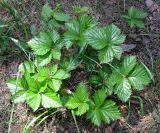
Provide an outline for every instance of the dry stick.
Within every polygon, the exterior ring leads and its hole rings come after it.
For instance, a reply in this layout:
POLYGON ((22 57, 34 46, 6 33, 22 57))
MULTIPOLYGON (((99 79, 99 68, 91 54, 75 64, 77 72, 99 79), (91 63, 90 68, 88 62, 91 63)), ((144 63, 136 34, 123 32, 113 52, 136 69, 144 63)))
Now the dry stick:
MULTIPOLYGON (((14 102, 15 94, 13 97, 13 101, 11 111, 9 122, 8 131, 8 133, 10 133, 11 129, 12 122, 14 109, 15 107, 15 103, 14 102)), ((20 73, 18 70, 16 82, 16 86, 15 93, 16 93, 18 82, 18 80, 20 73)))

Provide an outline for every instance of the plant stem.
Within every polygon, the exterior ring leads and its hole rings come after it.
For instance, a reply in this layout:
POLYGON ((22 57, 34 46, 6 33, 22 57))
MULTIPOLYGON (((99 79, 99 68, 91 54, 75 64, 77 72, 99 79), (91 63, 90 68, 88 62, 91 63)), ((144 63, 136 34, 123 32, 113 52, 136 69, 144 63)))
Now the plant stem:
MULTIPOLYGON (((11 111, 9 122, 8 131, 8 133, 10 133, 11 129, 12 122, 14 109, 15 107, 15 103, 14 102, 15 94, 13 97, 13 101, 11 111)), ((18 70, 16 82, 16 86, 15 93, 16 93, 18 82, 19 74, 20 74, 18 70)))
POLYGON ((78 133, 80 133, 79 127, 78 127, 75 115, 73 109, 71 112, 76 126, 77 130, 78 133))
POLYGON ((85 55, 83 56, 89 59, 95 63, 101 68, 102 68, 101 64, 100 64, 95 60, 85 55))

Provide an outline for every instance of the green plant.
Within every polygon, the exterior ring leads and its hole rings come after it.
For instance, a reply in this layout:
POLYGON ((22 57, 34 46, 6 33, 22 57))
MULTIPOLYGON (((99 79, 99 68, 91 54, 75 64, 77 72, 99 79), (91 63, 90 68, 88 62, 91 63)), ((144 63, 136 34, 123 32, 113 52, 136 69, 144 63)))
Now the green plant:
MULTIPOLYGON (((33 51, 33 56, 19 66, 19 70, 22 76, 8 81, 8 87, 12 95, 14 95, 13 100, 14 103, 23 102, 27 102, 30 107, 36 112, 39 108, 59 108, 61 107, 66 108, 71 111, 78 130, 77 124, 75 116, 79 116, 87 114, 87 118, 91 120, 92 123, 99 126, 102 122, 107 123, 120 118, 120 112, 115 102, 111 100, 108 100, 108 96, 116 95, 122 102, 126 102, 130 97, 133 91, 139 91, 144 89, 144 86, 148 85, 153 77, 149 70, 142 62, 138 62, 136 56, 122 56, 122 50, 120 46, 125 40, 125 35, 123 35, 118 27, 112 24, 101 28, 97 27, 97 23, 88 15, 81 13, 71 19, 67 14, 63 14, 62 10, 59 6, 54 10, 47 4, 43 6, 41 15, 47 26, 50 25, 50 21, 53 20, 60 25, 60 27, 50 26, 49 28, 45 29, 38 35, 34 37, 27 43, 33 51), (72 92, 69 87, 65 93, 62 93, 68 88, 63 80, 71 78, 71 71, 75 70, 80 64, 82 69, 87 70, 91 75, 90 82, 96 90, 92 96, 91 94, 87 86, 84 82, 79 83, 75 88, 77 89, 72 92), (68 57, 62 52, 67 48, 66 52, 70 52, 71 47, 74 43, 77 51, 68 57), (50 61, 55 58, 54 63, 50 61)), ((91 92, 94 92, 93 88, 91 92)), ((113 98, 117 100, 116 97, 113 98)))
POLYGON ((135 26, 139 27, 140 28, 144 28, 144 24, 143 20, 147 17, 147 13, 142 10, 136 8, 132 6, 133 7, 130 7, 128 11, 128 15, 123 15, 122 17, 126 19, 128 23, 131 28, 135 26))
POLYGON ((72 109, 74 110, 76 115, 81 115, 87 112, 87 116, 89 120, 90 118, 93 124, 94 123, 96 125, 100 126, 100 125, 102 121, 106 123, 110 123, 111 120, 115 120, 119 118, 120 118, 120 113, 117 106, 114 104, 116 103, 110 100, 106 100, 107 94, 106 96, 105 90, 101 89, 95 92, 93 96, 92 95, 93 100, 91 99, 89 99, 89 93, 87 87, 82 83, 80 83, 77 87, 75 93, 73 93, 73 96, 71 96, 66 104, 66 105, 68 109, 72 109))
POLYGON ((152 75, 146 66, 142 63, 138 63, 137 60, 136 56, 129 56, 124 58, 122 62, 123 63, 116 64, 116 66, 112 68, 112 72, 108 79, 108 83, 110 88, 112 88, 115 94, 123 101, 127 101, 132 93, 131 87, 134 90, 138 91, 143 90, 145 85, 148 85, 151 80, 152 79, 153 79, 152 75))
POLYGON ((45 67, 43 68, 37 69, 35 73, 24 72, 24 75, 16 81, 16 79, 9 80, 7 84, 13 96, 15 93, 14 102, 17 103, 26 101, 33 110, 34 111, 35 111, 42 105, 44 108, 57 107, 55 108, 63 106, 62 105, 60 98, 57 92, 58 92, 61 86, 62 82, 62 80, 67 78, 70 77, 70 74, 66 72, 62 69, 58 69, 58 66, 56 65, 52 66, 54 67, 46 68, 45 67))

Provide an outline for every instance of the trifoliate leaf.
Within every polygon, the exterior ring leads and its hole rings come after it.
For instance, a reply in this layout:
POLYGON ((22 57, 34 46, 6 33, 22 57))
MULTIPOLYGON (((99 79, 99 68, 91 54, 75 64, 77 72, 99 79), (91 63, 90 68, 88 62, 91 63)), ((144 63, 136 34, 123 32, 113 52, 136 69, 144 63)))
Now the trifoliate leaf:
POLYGON ((86 112, 89 108, 88 102, 89 100, 89 94, 86 86, 82 83, 80 83, 77 87, 75 93, 73 93, 73 96, 71 96, 66 104, 66 107, 70 109, 74 109, 76 113, 76 115, 81 115, 85 113, 86 113, 86 112))
POLYGON ((129 27, 133 27, 136 26, 140 28, 144 28, 144 24, 143 20, 146 16, 147 18, 147 13, 143 11, 132 6, 132 7, 129 8, 128 12, 128 16, 125 15, 121 16, 127 20, 129 25, 131 26, 129 27))
POLYGON ((120 59, 122 53, 122 49, 118 46, 116 45, 119 45, 123 43, 125 39, 125 36, 122 34, 121 33, 120 29, 116 26, 112 24, 108 26, 103 28, 89 30, 86 34, 86 39, 88 43, 89 44, 95 49, 99 50, 99 59, 101 63, 106 63, 111 62, 114 58, 120 59))
POLYGON ((35 37, 28 42, 28 44, 35 53, 35 54, 39 55, 43 55, 50 51, 51 50, 52 40, 48 34, 43 32, 41 32, 39 36, 35 37))
POLYGON ((100 126, 100 125, 102 122, 109 123, 112 121, 117 119, 120 118, 120 110, 119 112, 118 108, 113 101, 109 100, 105 100, 106 98, 105 90, 98 90, 98 91, 94 93, 93 97, 94 101, 94 103, 89 106, 91 106, 87 114, 88 119, 91 119, 91 122, 98 126, 100 126))
POLYGON ((106 27, 98 29, 93 29, 87 32, 86 34, 86 38, 89 44, 94 48, 98 50, 100 50, 106 47, 114 45, 119 45, 123 43, 125 39, 125 36, 122 34, 121 33, 120 29, 116 26, 112 24, 110 25, 109 25, 106 27))
POLYGON ((51 92, 46 93, 42 94, 42 106, 45 108, 52 108, 50 107, 54 108, 57 108, 62 106, 62 104, 60 98, 56 95, 58 94, 51 92))
POLYGON ((44 20, 47 21, 52 17, 53 12, 51 8, 48 4, 49 3, 45 4, 42 8, 42 10, 41 15, 44 20))

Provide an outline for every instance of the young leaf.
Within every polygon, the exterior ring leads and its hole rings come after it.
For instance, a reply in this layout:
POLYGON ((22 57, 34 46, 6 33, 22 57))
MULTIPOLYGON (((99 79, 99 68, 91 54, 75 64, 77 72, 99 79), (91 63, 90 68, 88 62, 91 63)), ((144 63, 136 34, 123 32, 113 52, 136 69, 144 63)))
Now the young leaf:
POLYGON ((72 20, 72 21, 65 24, 65 25, 67 29, 67 33, 66 31, 64 35, 65 37, 64 39, 66 43, 68 48, 71 46, 71 41, 72 43, 76 43, 81 47, 82 47, 86 44, 85 37, 85 33, 87 30, 92 28, 96 26, 96 22, 90 17, 86 15, 83 15, 79 17, 75 20, 72 20))
POLYGON ((125 15, 121 16, 127 20, 129 25, 130 25, 131 28, 135 26, 136 26, 140 28, 144 28, 144 22, 143 21, 146 16, 147 18, 147 13, 143 11, 132 6, 132 7, 129 8, 128 12, 128 16, 125 15))
POLYGON ((93 97, 94 103, 89 106, 91 106, 87 114, 88 119, 91 119, 91 122, 98 126, 102 123, 102 121, 106 123, 110 123, 113 120, 119 119, 120 117, 120 110, 119 112, 118 108, 113 101, 109 100, 105 100, 106 98, 105 90, 98 90, 98 91, 94 93, 93 97))
POLYGON ((80 83, 77 87, 75 93, 73 93, 73 96, 71 96, 65 106, 69 109, 74 109, 76 114, 77 115, 81 115, 85 113, 86 113, 86 112, 89 108, 88 101, 89 103, 89 94, 87 90, 87 88, 84 83, 80 83))

